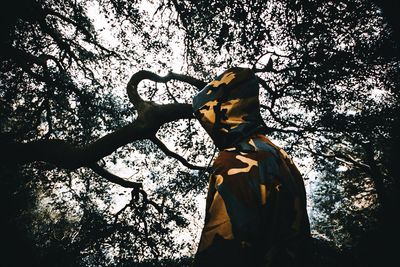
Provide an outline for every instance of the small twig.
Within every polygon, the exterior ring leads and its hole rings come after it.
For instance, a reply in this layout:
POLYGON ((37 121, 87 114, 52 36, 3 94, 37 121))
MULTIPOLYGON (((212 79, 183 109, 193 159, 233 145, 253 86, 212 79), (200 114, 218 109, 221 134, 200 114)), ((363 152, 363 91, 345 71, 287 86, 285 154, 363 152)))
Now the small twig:
POLYGON ((175 97, 170 91, 167 83, 164 85, 166 86, 166 90, 171 99, 176 103, 179 103, 175 97))
POLYGON ((120 215, 126 210, 129 208, 135 207, 137 202, 141 199, 142 199, 142 204, 139 206, 140 210, 143 210, 149 205, 153 206, 159 213, 162 213, 162 209, 158 204, 153 201, 148 199, 148 196, 146 192, 141 188, 134 188, 131 192, 131 200, 122 208, 117 212, 114 215, 114 224, 116 224, 120 215))

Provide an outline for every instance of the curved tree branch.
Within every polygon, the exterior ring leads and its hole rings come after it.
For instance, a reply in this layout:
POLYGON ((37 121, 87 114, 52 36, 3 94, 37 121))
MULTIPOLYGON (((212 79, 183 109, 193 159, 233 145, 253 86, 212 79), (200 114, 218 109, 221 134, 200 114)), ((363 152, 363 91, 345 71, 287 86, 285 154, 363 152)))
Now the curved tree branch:
POLYGON ((272 108, 267 105, 260 105, 260 107, 267 110, 274 120, 280 124, 285 127, 292 127, 296 128, 292 130, 288 129, 287 130, 283 129, 273 128, 270 127, 271 130, 283 132, 301 133, 305 131, 306 131, 306 129, 301 127, 298 125, 290 121, 285 121, 279 118, 273 110, 272 108))
MULTIPOLYGON (((137 94, 142 104, 139 109, 137 119, 133 122, 85 146, 75 146, 63 140, 57 139, 38 140, 27 142, 18 142, 10 138, 5 138, 11 135, 3 134, 0 137, 0 145, 2 148, 2 153, 0 153, 0 162, 5 163, 27 163, 37 161, 44 161, 54 164, 59 167, 70 169, 76 169, 80 167, 93 167, 95 163, 104 157, 112 153, 120 147, 137 140, 150 139, 154 137, 161 126, 166 123, 180 119, 193 118, 193 113, 191 104, 184 104, 176 103, 161 105, 152 102, 141 100, 137 94)), ((140 71, 132 76, 128 85, 128 93, 132 95, 132 91, 137 90, 137 86, 140 81, 144 79, 151 79, 156 81, 165 82, 174 79, 187 82, 199 88, 206 83, 204 83, 194 78, 188 76, 171 73, 165 77, 161 77, 153 73, 146 71, 140 71)), ((184 165, 190 168, 199 169, 200 167, 189 164, 184 165)))
POLYGON ((2 148, 2 153, 0 153, 0 161, 4 163, 27 163, 35 161, 43 161, 51 163, 63 168, 74 169, 81 167, 88 166, 110 154, 120 147, 137 140, 142 140, 154 136, 158 129, 165 123, 182 118, 192 117, 191 108, 189 104, 170 104, 151 107, 146 113, 132 123, 123 127, 116 131, 108 134, 97 140, 83 147, 77 147, 63 140, 55 139, 33 141, 24 143, 20 142, 16 142, 7 138, 0 139, 0 144, 2 148))
POLYGON ((138 190, 142 188, 142 183, 139 183, 126 180, 118 176, 111 173, 107 170, 96 163, 97 164, 91 164, 89 167, 97 174, 102 177, 111 182, 123 186, 121 187, 137 189, 138 190))
POLYGON ((63 140, 55 139, 33 141, 24 143, 1 139, 0 143, 3 149, 3 153, 0 153, 0 160, 3 162, 26 163, 37 161, 43 161, 51 163, 63 168, 74 169, 92 164, 98 161, 102 158, 110 154, 118 148, 126 144, 140 139, 144 139, 148 136, 156 132, 155 126, 150 123, 146 124, 138 120, 93 142, 88 145, 81 147, 75 146, 63 140))
POLYGON ((190 76, 170 72, 165 76, 160 76, 154 73, 149 71, 142 70, 132 75, 132 76, 128 83, 127 88, 127 93, 130 100, 132 104, 134 104, 137 109, 141 109, 142 104, 145 102, 138 93, 137 87, 139 83, 143 80, 147 79, 152 81, 166 83, 171 80, 176 80, 184 82, 194 86, 199 89, 203 88, 206 84, 206 83, 190 76))
POLYGON ((173 157, 179 161, 185 166, 191 169, 198 170, 204 170, 206 167, 194 165, 190 163, 184 158, 178 154, 168 149, 164 143, 159 139, 156 137, 149 139, 155 144, 168 156, 173 157))

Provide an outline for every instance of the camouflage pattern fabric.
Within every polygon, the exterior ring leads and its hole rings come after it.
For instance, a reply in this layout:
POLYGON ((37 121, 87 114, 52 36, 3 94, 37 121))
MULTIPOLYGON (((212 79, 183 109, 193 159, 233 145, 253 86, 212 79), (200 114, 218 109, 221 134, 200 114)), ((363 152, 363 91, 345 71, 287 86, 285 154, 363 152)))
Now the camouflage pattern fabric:
POLYGON ((193 102, 194 113, 220 150, 213 164, 207 197, 205 222, 195 260, 194 266, 251 266, 278 267, 301 266, 305 263, 307 242, 309 235, 309 224, 306 209, 306 199, 303 181, 300 173, 289 156, 281 149, 275 145, 264 135, 265 125, 260 115, 258 95, 259 89, 256 77, 250 69, 232 68, 221 74, 194 97, 193 102))

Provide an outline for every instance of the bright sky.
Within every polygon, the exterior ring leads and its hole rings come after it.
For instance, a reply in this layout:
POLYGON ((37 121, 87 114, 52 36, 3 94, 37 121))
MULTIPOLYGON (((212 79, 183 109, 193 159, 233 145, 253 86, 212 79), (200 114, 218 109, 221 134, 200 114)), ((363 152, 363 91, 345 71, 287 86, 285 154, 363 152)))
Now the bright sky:
MULTIPOLYGON (((88 8, 88 14, 93 20, 95 28, 100 34, 101 39, 112 48, 117 48, 121 45, 118 39, 114 37, 114 32, 112 27, 107 23, 106 19, 99 11, 99 7, 97 2, 93 2, 88 8)), ((177 31, 174 39, 169 40, 173 54, 170 60, 172 71, 180 73, 186 68, 184 59, 183 32, 178 30, 177 31)), ((178 232, 174 233, 177 242, 185 241, 194 239, 191 233, 195 232, 199 236, 202 224, 202 220, 193 220, 192 225, 184 232, 178 232)), ((123 163, 121 159, 114 165, 108 167, 110 171, 122 177, 134 180, 137 175, 136 171, 126 167, 123 163)), ((128 190, 121 188, 115 187, 114 198, 115 204, 112 208, 113 213, 122 208, 129 200, 129 195, 128 190), (126 193, 121 196, 120 193, 126 193)), ((306 182, 307 191, 309 194, 313 191, 314 181, 316 174, 311 168, 306 169, 302 169, 302 172, 307 174, 307 178, 311 178, 306 182)), ((149 1, 143 0, 141 6, 141 12, 146 12, 151 15, 155 13, 157 5, 149 1)), ((204 215, 205 195, 197 195, 194 200, 198 203, 199 212, 204 215)), ((134 150, 130 156, 131 158, 135 158, 135 161, 140 162, 146 156, 134 150)), ((302 159, 294 158, 294 162, 301 162, 303 166, 310 166, 311 159, 302 159)), ((264 55, 258 62, 261 67, 267 63, 270 55, 264 55)), ((145 189, 151 190, 155 185, 145 178, 144 185, 145 189)), ((152 20, 156 26, 162 23, 158 13, 152 20)), ((167 146, 173 150, 175 146, 173 139, 165 141, 167 146)), ((285 54, 282 49, 275 47, 270 50, 279 54, 285 54)), ((144 177, 149 175, 146 170, 142 170, 139 176, 144 177)), ((312 203, 310 198, 308 209, 310 215, 312 211, 312 203)), ((169 71, 165 69, 155 69, 151 71, 159 72, 163 76, 162 71, 169 71)), ((131 41, 136 42, 139 48, 141 44, 139 38, 131 41)), ((153 61, 153 55, 149 55, 148 61, 153 61)), ((187 250, 183 253, 193 253, 194 251, 187 250)), ((121 94, 126 93, 122 89, 121 94)), ((273 140, 279 145, 279 141, 273 140)), ((182 231, 178 229, 176 231, 182 231)))

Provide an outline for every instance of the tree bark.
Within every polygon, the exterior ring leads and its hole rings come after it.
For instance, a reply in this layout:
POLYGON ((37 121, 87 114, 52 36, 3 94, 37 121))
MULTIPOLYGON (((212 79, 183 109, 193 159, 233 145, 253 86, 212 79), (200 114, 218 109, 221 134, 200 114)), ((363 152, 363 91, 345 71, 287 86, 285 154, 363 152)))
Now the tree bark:
POLYGON ((7 133, 0 135, 0 144, 2 148, 2 152, 0 152, 0 161, 3 163, 27 163, 37 161, 44 161, 54 164, 59 167, 69 169, 75 169, 86 166, 89 167, 104 157, 111 154, 120 147, 137 140, 150 139, 154 139, 157 132, 162 125, 179 119, 192 118, 194 117, 191 104, 185 104, 177 103, 160 105, 150 101, 143 100, 138 94, 137 87, 140 82, 145 79, 149 79, 158 82, 167 82, 172 79, 183 81, 200 88, 206 84, 201 81, 189 76, 171 73, 163 77, 148 71, 140 71, 132 75, 127 87, 127 92, 131 101, 135 106, 138 112, 138 116, 135 121, 114 132, 110 133, 95 141, 85 146, 76 146, 60 139, 53 139, 39 140, 27 142, 18 142, 6 137, 7 133))

